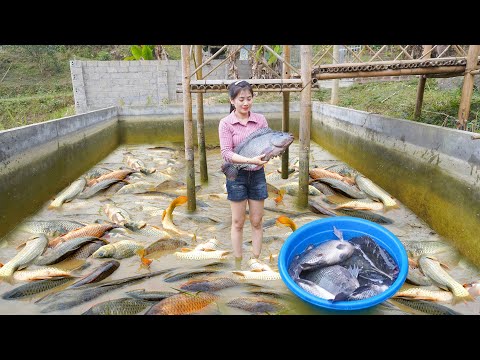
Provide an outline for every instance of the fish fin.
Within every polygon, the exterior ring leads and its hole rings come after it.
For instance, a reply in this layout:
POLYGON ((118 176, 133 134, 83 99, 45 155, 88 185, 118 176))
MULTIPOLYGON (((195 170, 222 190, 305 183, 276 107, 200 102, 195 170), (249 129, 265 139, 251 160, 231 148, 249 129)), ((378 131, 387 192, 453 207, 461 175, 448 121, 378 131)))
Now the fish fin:
POLYGON ((338 237, 339 240, 344 240, 343 237, 343 232, 335 227, 336 226, 333 226, 333 230, 334 234, 338 237))
POLYGON ((238 169, 231 163, 224 163, 221 168, 223 173, 225 174, 228 180, 235 180, 238 174, 238 169))
POLYGON ((349 294, 343 292, 339 292, 335 297, 336 298, 331 299, 330 301, 334 302, 339 301, 344 301, 348 299, 349 295, 349 294))
POLYGON ((328 201, 330 203, 338 205, 341 205, 346 202, 351 201, 351 199, 344 197, 346 196, 338 195, 328 195, 330 196, 326 196, 326 201, 328 201))
POLYGON ((439 265, 447 270, 450 270, 450 268, 447 264, 440 262, 439 261, 439 265))
POLYGON ((352 275, 353 276, 356 278, 358 278, 358 276, 360 269, 357 265, 354 264, 353 266, 349 266, 349 268, 347 269, 352 275))
POLYGON ((193 249, 185 248, 180 248, 180 251, 183 252, 188 252, 193 251, 193 249))
POLYGON ((202 250, 202 251, 209 252, 216 251, 216 249, 213 249, 205 248, 203 249, 202 250))
POLYGON ((26 245, 26 241, 22 243, 17 246, 16 249, 17 251, 21 249, 26 245))
POLYGON ((233 274, 239 275, 243 277, 245 277, 244 271, 232 271, 233 274))

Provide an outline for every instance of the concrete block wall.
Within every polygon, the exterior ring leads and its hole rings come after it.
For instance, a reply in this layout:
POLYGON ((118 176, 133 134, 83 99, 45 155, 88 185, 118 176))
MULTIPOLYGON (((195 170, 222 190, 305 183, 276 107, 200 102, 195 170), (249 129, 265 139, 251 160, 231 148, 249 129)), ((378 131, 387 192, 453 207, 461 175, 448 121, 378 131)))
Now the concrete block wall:
MULTIPOLYGON (((101 61, 83 61, 71 60, 70 65, 76 112, 78 114, 111 106, 154 106, 174 102, 182 102, 182 94, 175 91, 182 86, 176 84, 182 82, 182 62, 177 60, 101 61)), ((209 79, 228 79, 228 72, 227 65, 223 64, 208 76, 209 79)), ((222 60, 215 60, 204 66, 203 71, 204 76, 222 60)), ((192 62, 192 71, 194 70, 192 62)))

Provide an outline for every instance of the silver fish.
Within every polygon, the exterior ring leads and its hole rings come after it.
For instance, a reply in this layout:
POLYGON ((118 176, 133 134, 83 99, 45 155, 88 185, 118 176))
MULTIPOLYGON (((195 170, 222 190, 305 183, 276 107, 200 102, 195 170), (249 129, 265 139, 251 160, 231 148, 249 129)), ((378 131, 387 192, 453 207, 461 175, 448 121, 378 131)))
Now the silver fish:
POLYGON ((332 265, 345 260, 353 254, 354 246, 349 242, 342 239, 340 240, 329 240, 312 247, 308 247, 307 250, 291 263, 289 267, 289 272, 294 279, 298 278, 300 273, 303 271, 323 266, 332 265))
POLYGON ((43 234, 39 234, 27 240, 24 247, 11 259, 0 269, 0 278, 7 278, 11 277, 18 268, 27 266, 33 262, 45 249, 48 243, 48 238, 43 234))
POLYGON ((34 220, 23 222, 18 228, 18 230, 24 231, 37 234, 38 233, 43 233, 48 236, 51 237, 62 235, 68 232, 79 228, 85 226, 85 224, 77 221, 65 220, 34 220))
POLYGON ((67 188, 57 195, 48 207, 50 209, 59 207, 65 202, 71 201, 76 196, 83 190, 87 182, 85 178, 81 177, 70 184, 67 188))
POLYGON ((51 289, 62 285, 73 280, 71 277, 55 277, 55 278, 30 282, 19 286, 3 294, 2 295, 2 299, 8 300, 21 298, 37 294, 51 289))
POLYGON ((372 197, 380 200, 384 204, 386 209, 395 208, 399 208, 399 206, 396 202, 391 195, 374 183, 369 179, 359 174, 355 178, 356 183, 359 188, 365 193, 372 197))
POLYGON ((320 298, 328 300, 332 300, 336 297, 334 295, 313 282, 309 280, 298 278, 299 279, 295 279, 295 281, 301 288, 310 293, 320 298))
POLYGON ((81 315, 134 315, 139 313, 144 310, 148 307, 153 306, 151 302, 145 300, 130 298, 122 298, 118 299, 110 300, 96 304, 81 315))
POLYGON ((463 285, 458 282, 449 275, 441 266, 438 260, 426 255, 422 255, 419 259, 419 263, 420 267, 425 275, 432 279, 433 283, 439 287, 448 289, 452 292, 455 297, 454 302, 456 302, 459 300, 472 300, 472 297, 468 291, 468 290, 463 287, 463 285))
POLYGON ((116 259, 121 259, 130 257, 136 254, 136 251, 144 248, 143 244, 134 241, 128 240, 122 240, 117 242, 108 244, 101 247, 96 251, 92 255, 93 258, 101 258, 112 257, 116 259))
POLYGON ((360 286, 355 274, 355 272, 358 276, 358 270, 348 270, 344 267, 339 265, 333 265, 302 272, 302 278, 311 281, 332 294, 336 296, 343 293, 346 296, 350 295, 356 289, 360 286))

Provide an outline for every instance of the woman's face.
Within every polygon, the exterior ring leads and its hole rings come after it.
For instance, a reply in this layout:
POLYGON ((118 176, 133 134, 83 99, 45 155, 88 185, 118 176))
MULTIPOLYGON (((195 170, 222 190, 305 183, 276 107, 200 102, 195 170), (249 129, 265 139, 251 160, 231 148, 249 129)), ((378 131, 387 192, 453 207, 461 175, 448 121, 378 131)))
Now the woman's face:
POLYGON ((236 110, 236 114, 239 114, 247 117, 253 103, 253 96, 249 90, 247 89, 242 89, 238 94, 231 102, 234 106, 236 110))

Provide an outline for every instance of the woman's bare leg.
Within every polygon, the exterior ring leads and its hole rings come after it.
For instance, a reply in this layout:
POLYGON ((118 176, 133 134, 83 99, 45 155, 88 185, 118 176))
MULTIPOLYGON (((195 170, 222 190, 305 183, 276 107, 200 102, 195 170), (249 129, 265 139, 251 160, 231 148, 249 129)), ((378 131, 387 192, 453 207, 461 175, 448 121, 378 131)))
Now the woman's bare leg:
POLYGON ((243 230, 245 219, 246 207, 247 199, 242 201, 230 201, 231 206, 232 218, 231 233, 231 237, 233 252, 235 258, 240 259, 242 256, 243 230))
POLYGON ((251 225, 252 235, 252 248, 253 256, 258 259, 260 255, 261 251, 263 236, 263 226, 264 204, 264 200, 254 200, 248 199, 249 207, 249 217, 251 225))

